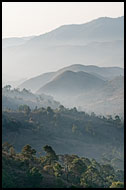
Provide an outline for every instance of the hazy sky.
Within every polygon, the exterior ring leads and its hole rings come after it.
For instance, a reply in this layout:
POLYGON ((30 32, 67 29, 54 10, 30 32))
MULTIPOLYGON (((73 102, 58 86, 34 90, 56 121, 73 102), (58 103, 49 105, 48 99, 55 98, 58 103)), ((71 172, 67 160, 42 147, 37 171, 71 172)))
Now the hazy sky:
POLYGON ((95 3, 89 2, 86 3, 84 2, 33 2, 3 2, 2 5, 2 37, 18 37, 34 35, 38 35, 47 32, 60 26, 66 24, 77 24, 84 23, 97 18, 106 16, 111 17, 116 17, 123 16, 124 14, 124 3, 122 2, 93 2, 95 3))

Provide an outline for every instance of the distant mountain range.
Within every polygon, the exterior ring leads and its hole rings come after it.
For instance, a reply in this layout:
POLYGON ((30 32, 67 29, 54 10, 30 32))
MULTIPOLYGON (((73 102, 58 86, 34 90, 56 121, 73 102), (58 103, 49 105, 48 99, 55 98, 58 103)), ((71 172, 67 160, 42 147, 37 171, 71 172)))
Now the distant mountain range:
POLYGON ((78 64, 65 67, 55 72, 46 73, 36 77, 27 80, 18 87, 22 89, 25 88, 30 89, 38 94, 44 93, 52 96, 62 104, 68 107, 72 107, 74 106, 80 109, 88 111, 93 111, 99 114, 110 114, 119 113, 123 118, 124 108, 124 69, 117 67, 100 67, 92 65, 84 66, 86 65, 76 65, 78 64))
POLYGON ((89 66, 76 64, 74 65, 70 65, 72 66, 65 67, 55 72, 44 73, 44 74, 37 76, 25 81, 20 85, 19 84, 19 88, 23 89, 24 88, 31 89, 29 90, 35 91, 39 90, 41 88, 49 82, 56 78, 54 77, 59 77, 60 79, 60 74, 61 74, 66 71, 70 71, 77 72, 82 71, 90 74, 90 77, 94 77, 95 75, 98 79, 107 80, 112 79, 117 76, 124 75, 124 69, 117 67, 100 67, 92 65, 87 65, 89 66), (92 75, 94 76, 91 76, 92 75))
POLYGON ((124 30, 124 18, 123 16, 121 17, 115 18, 103 17, 99 18, 87 23, 82 24, 78 24, 64 25, 55 29, 52 31, 36 37, 28 42, 31 46, 32 43, 36 44, 49 45, 55 44, 61 45, 65 44, 74 45, 83 45, 88 42, 88 43, 94 41, 99 41, 103 42, 104 41, 108 41, 123 40, 124 30))
POLYGON ((56 70, 69 65, 76 64, 93 65, 102 66, 115 66, 124 67, 124 17, 114 18, 110 18, 106 17, 104 18, 100 18, 84 24, 66 25, 60 27, 52 31, 42 35, 33 37, 25 39, 25 44, 23 38, 17 40, 16 42, 10 43, 11 40, 13 41, 14 39, 3 39, 3 50, 2 54, 3 58, 3 70, 8 74, 13 72, 13 68, 17 72, 19 72, 19 75, 24 78, 29 78, 43 72, 52 71, 56 70))
POLYGON ((2 48, 5 48, 15 46, 21 45, 25 43, 29 40, 35 37, 36 36, 33 36, 29 37, 17 37, 3 38, 2 41, 2 48))
POLYGON ((91 90, 92 89, 96 89, 100 87, 104 84, 104 81, 95 76, 85 72, 79 71, 81 72, 64 71, 64 72, 60 74, 56 77, 50 82, 44 85, 43 87, 39 89, 38 93, 43 93, 41 92, 50 93, 54 95, 60 94, 58 95, 63 96, 66 94, 69 95, 73 95, 78 94, 83 92, 87 92, 91 90))
POLYGON ((37 36, 22 37, 22 38, 15 37, 11 38, 3 38, 3 47, 7 47, 27 42, 27 44, 36 44, 36 45, 40 44, 46 46, 51 44, 54 43, 54 45, 61 45, 66 44, 73 45, 77 44, 80 45, 91 42, 99 41, 103 42, 110 41, 123 40, 124 38, 124 16, 120 17, 114 18, 105 17, 101 17, 97 19, 91 21, 87 23, 81 24, 77 24, 63 25, 47 33, 37 36), (47 41, 49 42, 47 45, 47 41))
MULTIPOLYGON (((54 96, 54 98, 62 104, 69 107, 77 106, 84 110, 90 111, 94 110, 98 113, 110 114, 116 112, 122 115, 124 112, 123 107, 124 99, 123 95, 124 89, 123 85, 124 79, 124 26, 124 17, 114 18, 103 17, 84 24, 74 24, 61 26, 50 32, 37 36, 22 38, 3 39, 3 50, 2 54, 3 62, 3 72, 8 76, 14 72, 22 78, 30 78, 18 86, 18 87, 22 89, 24 88, 29 89, 40 94, 46 93, 46 94, 54 96)), ((5 81, 10 81, 9 79, 5 81)))

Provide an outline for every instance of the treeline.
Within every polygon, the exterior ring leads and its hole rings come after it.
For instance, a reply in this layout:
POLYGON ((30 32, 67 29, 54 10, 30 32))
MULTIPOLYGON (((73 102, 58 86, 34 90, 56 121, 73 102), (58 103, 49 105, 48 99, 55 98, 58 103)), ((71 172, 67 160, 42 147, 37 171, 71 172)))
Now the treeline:
POLYGON ((43 94, 39 95, 32 93, 31 91, 24 88, 23 89, 15 88, 12 89, 11 85, 7 85, 2 88, 2 109, 5 110, 7 109, 18 110, 18 107, 22 104, 26 104, 28 105, 30 109, 34 109, 36 107, 43 107, 41 106, 48 108, 46 107, 51 106, 53 108, 57 108, 60 104, 60 103, 54 100, 51 96, 43 94))
POLYGON ((7 141, 15 146, 16 151, 21 151, 21 147, 27 144, 34 145, 37 151, 40 151, 41 147, 46 143, 51 145, 55 147, 56 152, 66 154, 66 153, 70 154, 74 153, 80 156, 84 155, 89 158, 94 158, 99 161, 102 159, 105 163, 109 163, 113 165, 115 169, 123 169, 123 159, 124 151, 123 153, 124 141, 124 127, 123 122, 118 115, 113 118, 110 116, 106 117, 102 116, 98 116, 94 113, 88 114, 84 112, 80 112, 75 108, 70 109, 60 106, 59 108, 53 109, 51 107, 43 108, 37 108, 31 110, 28 105, 20 105, 17 111, 9 110, 3 111, 2 116, 2 139, 3 143, 7 141), (108 156, 109 152, 111 155, 108 156))
POLYGON ((63 114, 67 115, 66 114, 77 117, 82 118, 81 116, 86 117, 84 118, 97 119, 101 119, 110 123, 113 123, 119 127, 123 127, 124 122, 122 118, 118 115, 113 116, 111 115, 103 116, 105 115, 96 115, 94 112, 90 113, 90 114, 83 111, 78 111, 76 107, 71 108, 67 108, 62 105, 59 105, 57 108, 53 109, 49 106, 47 106, 47 108, 43 107, 37 108, 39 107, 35 106, 34 109, 32 109, 26 104, 22 104, 18 106, 17 110, 14 110, 9 108, 4 110, 6 113, 6 111, 9 112, 9 111, 12 112, 18 111, 16 112, 22 112, 26 114, 27 115, 33 112, 34 113, 41 113, 54 114, 52 115, 59 113, 63 114))
POLYGON ((2 187, 5 188, 52 188, 50 187, 57 188, 124 188, 124 175, 123 171, 119 170, 115 171, 113 167, 108 164, 104 165, 100 164, 94 159, 90 159, 72 154, 58 155, 56 153, 51 146, 47 145, 44 146, 41 152, 38 152, 32 147, 28 144, 23 147, 21 151, 17 153, 12 145, 7 142, 2 145, 2 187))

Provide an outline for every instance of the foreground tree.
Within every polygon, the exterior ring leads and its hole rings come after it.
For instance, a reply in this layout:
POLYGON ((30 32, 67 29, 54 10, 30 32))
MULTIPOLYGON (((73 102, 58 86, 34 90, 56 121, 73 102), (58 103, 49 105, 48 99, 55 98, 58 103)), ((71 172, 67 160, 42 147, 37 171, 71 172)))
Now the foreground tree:
POLYGON ((51 146, 47 145, 46 144, 43 148, 46 153, 46 157, 49 162, 49 164, 50 164, 55 161, 58 160, 58 157, 55 152, 52 148, 51 146))
POLYGON ((72 162, 70 167, 70 171, 72 171, 76 176, 80 176, 83 172, 85 172, 87 168, 84 162, 79 158, 75 158, 72 162))
POLYGON ((10 143, 6 142, 2 144, 2 150, 8 152, 9 154, 10 148, 14 147, 10 144, 10 143))
POLYGON ((54 175, 57 177, 60 177, 62 174, 62 168, 60 164, 59 163, 55 163, 53 167, 54 171, 54 175))
POLYGON ((25 145, 22 150, 22 154, 25 158, 32 159, 36 154, 36 150, 35 149, 31 149, 33 148, 29 145, 25 145))

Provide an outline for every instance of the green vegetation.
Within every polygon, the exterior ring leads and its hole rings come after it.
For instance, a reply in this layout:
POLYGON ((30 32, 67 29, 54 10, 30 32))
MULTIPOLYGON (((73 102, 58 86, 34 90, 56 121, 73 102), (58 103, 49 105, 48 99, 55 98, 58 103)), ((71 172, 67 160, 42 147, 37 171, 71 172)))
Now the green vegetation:
POLYGON ((103 165, 99 163, 94 159, 91 160, 87 158, 83 157, 79 157, 76 155, 67 155, 69 154, 61 155, 57 155, 51 146, 45 145, 43 148, 47 155, 42 155, 39 157, 36 156, 36 150, 29 145, 25 145, 20 153, 15 152, 13 155, 10 150, 13 146, 8 143, 4 143, 2 151, 2 187, 5 188, 47 188, 51 187, 60 188, 115 188, 124 188, 123 175, 124 175, 123 170, 119 178, 119 171, 114 170, 111 165, 103 165))
POLYGON ((26 158, 31 159, 29 158, 34 158, 32 157, 36 154, 36 150, 31 148, 31 146, 29 145, 25 145, 22 150, 22 155, 26 158))
POLYGON ((37 107, 33 110, 29 111, 29 107, 27 105, 23 105, 15 111, 13 110, 9 110, 3 111, 2 116, 2 142, 9 142, 15 146, 16 151, 20 152, 22 147, 29 144, 35 148, 37 152, 42 152, 42 147, 46 144, 48 145, 45 149, 48 158, 48 162, 52 162, 51 155, 55 161, 56 159, 55 153, 48 147, 49 145, 53 146, 58 154, 76 154, 80 156, 85 156, 89 158, 94 158, 103 164, 108 164, 112 165, 115 169, 119 169, 123 170, 124 166, 123 155, 124 157, 124 125, 118 115, 114 118, 111 117, 97 116, 93 113, 90 115, 84 112, 79 112, 76 108, 70 109, 65 108, 64 106, 60 106, 59 108, 53 109, 51 107, 43 108, 44 107, 38 108, 37 107))
POLYGON ((55 152, 52 148, 51 146, 45 145, 43 148, 46 153, 46 158, 50 164, 56 160, 58 159, 58 158, 55 152))
POLYGON ((114 188, 123 187, 124 183, 124 170, 123 152, 124 140, 123 142, 124 130, 123 123, 119 116, 111 117, 97 116, 93 113, 90 115, 84 112, 78 112, 76 108, 70 109, 65 108, 64 106, 54 109, 48 106, 47 108, 39 108, 35 107, 35 109, 31 110, 28 105, 23 104, 16 111, 9 109, 2 112, 2 139, 3 143, 2 150, 2 164, 3 168, 2 173, 2 184, 3 188, 49 188, 53 187, 58 188, 114 188), (55 146, 55 150, 51 148, 55 146))

